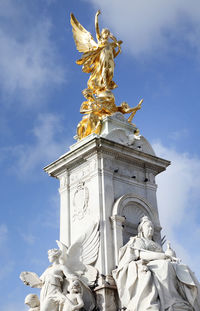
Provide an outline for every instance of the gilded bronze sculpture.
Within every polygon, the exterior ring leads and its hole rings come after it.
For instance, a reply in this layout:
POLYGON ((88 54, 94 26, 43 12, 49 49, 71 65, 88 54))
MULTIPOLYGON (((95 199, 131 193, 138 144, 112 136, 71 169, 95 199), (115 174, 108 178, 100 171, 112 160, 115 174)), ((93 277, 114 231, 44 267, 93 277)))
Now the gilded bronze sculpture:
POLYGON ((99 30, 98 17, 100 13, 99 9, 95 16, 95 25, 97 42, 96 43, 91 34, 80 24, 73 14, 71 14, 71 22, 74 39, 78 51, 83 53, 82 57, 76 61, 77 64, 82 66, 82 71, 91 74, 87 83, 87 89, 83 90, 83 94, 86 99, 81 105, 80 112, 84 115, 77 128, 77 135, 79 140, 87 136, 92 133, 100 134, 101 130, 101 122, 103 117, 110 115, 118 111, 124 114, 127 113, 132 113, 128 120, 131 124, 132 119, 135 114, 141 107, 142 99, 136 107, 130 108, 127 103, 123 102, 120 107, 115 105, 115 98, 112 92, 117 86, 113 79, 115 63, 114 62, 115 57, 121 52, 121 48, 122 40, 118 41, 112 33, 107 29, 99 30))

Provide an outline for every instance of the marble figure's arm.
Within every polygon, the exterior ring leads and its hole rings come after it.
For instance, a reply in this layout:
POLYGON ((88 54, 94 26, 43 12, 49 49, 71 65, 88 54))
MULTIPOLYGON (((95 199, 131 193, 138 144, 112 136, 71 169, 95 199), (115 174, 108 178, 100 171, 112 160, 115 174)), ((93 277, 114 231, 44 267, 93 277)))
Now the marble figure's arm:
POLYGON ((74 309, 74 310, 78 310, 82 308, 84 305, 82 297, 82 294, 78 294, 76 298, 77 299, 77 303, 74 309))
POLYGON ((146 260, 147 261, 163 259, 169 259, 169 255, 168 257, 165 253, 161 252, 157 252, 151 251, 141 250, 140 253, 140 259, 146 260))

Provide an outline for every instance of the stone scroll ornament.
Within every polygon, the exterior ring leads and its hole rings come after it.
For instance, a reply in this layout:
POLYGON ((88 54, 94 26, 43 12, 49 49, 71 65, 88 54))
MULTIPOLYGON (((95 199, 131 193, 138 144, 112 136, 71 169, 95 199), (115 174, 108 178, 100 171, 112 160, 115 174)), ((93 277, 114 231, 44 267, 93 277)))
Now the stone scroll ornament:
MULTIPOLYGON (((43 273, 40 277, 35 273, 25 271, 20 274, 20 279, 27 285, 33 288, 40 288, 40 308, 37 304, 37 309, 33 311, 61 311, 74 311, 79 310, 84 307, 85 310, 92 311, 95 307, 95 300, 92 292, 90 288, 94 286, 97 278, 98 271, 93 265, 97 259, 100 241, 99 234, 99 225, 95 223, 90 226, 86 232, 69 247, 65 245, 60 241, 56 241, 58 245, 59 249, 52 249, 48 251, 48 258, 51 264, 43 273)), ((28 301, 27 305, 32 306, 28 301)))
POLYGON ((200 285, 195 276, 188 266, 182 264, 168 243, 165 253, 161 246, 153 240, 154 226, 147 216, 143 216, 138 227, 138 235, 130 238, 129 242, 119 250, 119 264, 116 270, 112 272, 117 286, 119 297, 122 307, 128 311, 140 311, 149 310, 162 311, 178 311, 182 310, 189 311, 200 311, 200 285))
MULTIPOLYGON (((113 80, 115 63, 114 60, 121 51, 122 40, 118 41, 110 31, 111 30, 105 28, 100 32, 98 21, 98 17, 101 12, 98 10, 95 16, 95 26, 97 42, 93 39, 91 34, 80 24, 73 14, 71 14, 71 22, 74 40, 78 51, 83 53, 80 59, 76 61, 77 64, 82 66, 82 71, 91 74, 87 83, 87 88, 82 91, 83 96, 87 99, 81 104, 80 112, 84 115, 77 127, 77 139, 79 140, 91 134, 91 133, 100 134, 102 126, 102 119, 106 116, 112 115, 117 112, 120 112, 124 114, 131 113, 127 121, 131 123, 135 114, 141 107, 143 100, 141 100, 137 106, 131 109, 125 101, 119 106, 115 106, 115 98, 112 90, 118 86, 113 80)), ((134 133, 139 136, 139 131, 137 128, 134 133)))

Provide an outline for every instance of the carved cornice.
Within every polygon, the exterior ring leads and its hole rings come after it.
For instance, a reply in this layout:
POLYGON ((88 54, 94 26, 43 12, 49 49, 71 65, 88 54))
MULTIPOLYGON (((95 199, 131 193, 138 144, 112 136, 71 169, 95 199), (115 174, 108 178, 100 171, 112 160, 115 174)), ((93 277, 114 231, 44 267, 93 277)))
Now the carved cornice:
POLYGON ((155 171, 155 175, 161 172, 166 169, 170 162, 152 155, 136 150, 132 148, 106 139, 101 137, 96 137, 88 141, 84 144, 73 150, 65 154, 57 160, 52 163, 43 169, 50 175, 56 178, 60 172, 64 168, 69 170, 75 167, 81 163, 83 163, 96 154, 98 158, 99 157, 104 157, 105 155, 109 155, 115 159, 132 164, 155 171))

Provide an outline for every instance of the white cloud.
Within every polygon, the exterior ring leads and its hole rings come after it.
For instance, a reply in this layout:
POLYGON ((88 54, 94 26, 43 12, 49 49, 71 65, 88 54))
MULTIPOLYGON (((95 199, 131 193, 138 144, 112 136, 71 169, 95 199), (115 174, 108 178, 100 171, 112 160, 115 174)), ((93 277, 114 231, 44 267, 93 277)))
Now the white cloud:
POLYGON ((158 204, 161 223, 165 233, 180 257, 191 266, 197 273, 199 270, 200 253, 197 245, 200 245, 200 237, 199 233, 200 229, 199 206, 200 198, 200 159, 187 153, 178 153, 175 149, 167 148, 160 143, 154 143, 153 147, 157 155, 171 161, 171 166, 167 168, 166 172, 161 173, 157 178, 158 190, 158 204))
POLYGON ((11 172, 15 171, 21 178, 31 176, 33 179, 33 173, 38 165, 43 166, 54 160, 66 151, 67 139, 61 138, 63 129, 61 125, 61 119, 59 116, 48 113, 44 114, 39 114, 35 125, 32 131, 32 137, 30 134, 30 143, 5 148, 1 151, 4 152, 4 160, 8 154, 15 159, 13 160, 14 166, 11 167, 11 172))
POLYGON ((32 245, 34 244, 36 239, 34 235, 31 233, 26 233, 28 232, 22 233, 21 231, 20 235, 21 233, 21 236, 27 244, 32 245))
POLYGON ((22 3, 21 12, 14 2, 10 0, 7 2, 3 0, 0 5, 2 18, 0 24, 0 85, 3 95, 3 99, 4 101, 16 99, 18 95, 21 103, 22 101, 26 106, 34 104, 40 100, 40 102, 45 99, 51 86, 59 85, 65 82, 65 71, 60 63, 55 46, 51 39, 51 33, 52 27, 51 23, 48 19, 35 18, 33 23, 28 22, 28 18, 32 19, 31 12, 30 13, 22 3))
POLYGON ((109 26, 116 36, 124 41, 124 48, 136 56, 146 55, 149 53, 154 53, 160 50, 166 49, 167 47, 171 50, 177 47, 177 42, 184 41, 186 40, 191 46, 199 49, 200 19, 200 4, 199 0, 194 0, 190 1, 186 0, 166 0, 162 1, 158 0, 127 0, 123 1, 119 0, 86 0, 95 6, 95 8, 100 8, 102 12, 102 21, 103 27, 109 26))

